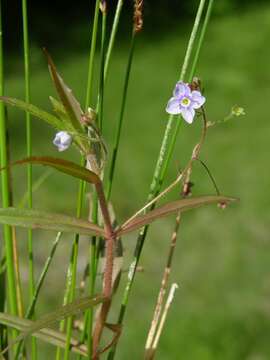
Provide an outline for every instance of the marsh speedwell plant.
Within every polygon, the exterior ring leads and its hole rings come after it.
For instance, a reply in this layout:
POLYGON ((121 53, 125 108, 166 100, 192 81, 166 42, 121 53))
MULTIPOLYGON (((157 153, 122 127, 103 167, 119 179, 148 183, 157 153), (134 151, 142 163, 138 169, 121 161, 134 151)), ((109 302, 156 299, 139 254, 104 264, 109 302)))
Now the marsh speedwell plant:
MULTIPOLYGON (((85 104, 81 105, 60 75, 48 51, 44 48, 44 55, 48 61, 49 72, 58 97, 49 97, 52 107, 52 112, 45 111, 30 103, 29 52, 26 0, 22 3, 23 15, 23 35, 25 74, 25 99, 21 100, 6 96, 3 89, 3 74, 2 29, 0 29, 1 39, 1 87, 0 126, 1 142, 2 207, 0 211, 0 221, 3 225, 1 272, 1 290, 0 337, 2 358, 22 359, 38 359, 40 355, 38 339, 56 348, 55 359, 82 359, 117 358, 117 349, 121 350, 121 335, 125 330, 125 317, 130 296, 137 296, 131 292, 145 241, 152 241, 146 237, 150 223, 170 215, 176 214, 175 227, 164 241, 168 243, 168 253, 157 301, 145 346, 145 359, 154 359, 166 318, 178 284, 170 284, 170 274, 177 236, 183 212, 209 204, 215 204, 224 209, 234 198, 221 195, 205 159, 201 159, 201 150, 210 127, 244 113, 243 109, 234 106, 229 116, 220 122, 207 119, 207 79, 203 82, 194 75, 213 5, 213 1, 200 0, 179 79, 176 79, 172 94, 168 94, 168 103, 164 105, 164 118, 168 112, 168 119, 164 121, 164 134, 148 197, 143 207, 124 221, 119 220, 116 201, 111 203, 111 195, 123 124, 128 116, 124 116, 129 80, 137 38, 143 27, 143 0, 135 0, 130 45, 124 79, 123 93, 119 94, 121 103, 116 131, 112 136, 113 147, 109 149, 103 135, 104 119, 104 92, 124 0, 118 0, 111 30, 106 22, 109 5, 105 0, 97 0, 95 4, 89 61, 88 79, 85 104), (33 191, 36 180, 32 176, 32 165, 42 165, 79 180, 77 216, 73 217, 32 208, 33 191), (66 272, 65 294, 57 294, 63 297, 63 306, 39 318, 34 313, 39 304, 39 296, 62 234, 67 232, 75 234, 68 269, 58 267, 58 272, 66 272), (201 133, 196 145, 190 145, 190 159, 179 171, 174 182, 167 187, 163 187, 181 123, 187 122, 189 127, 195 122, 201 122, 201 133), (8 154, 6 118, 9 106, 15 106, 26 113, 26 128, 27 156, 10 164, 8 154), (55 156, 33 156, 32 150, 31 121, 42 120, 55 129, 55 139, 47 139, 55 145, 55 156), (30 294, 27 301, 22 301, 22 296, 15 227, 28 227, 29 279, 30 294), (34 274, 33 249, 36 228, 55 231, 55 238, 52 247, 48 249, 49 256, 40 274, 34 274), (27 206, 12 207, 10 174, 14 165, 27 165, 27 206), (213 185, 213 194, 196 197, 191 195, 192 179, 192 169, 195 162, 202 166, 213 185), (127 273, 122 270, 122 259, 125 255, 125 238, 127 234, 134 239, 134 254, 127 273), (79 245, 83 242, 89 243, 88 265, 83 274, 78 274, 77 263, 79 245), (97 103, 93 103, 93 80, 95 68, 97 41, 100 47, 97 103), (163 198, 175 187, 179 187, 181 195, 173 201, 158 206, 158 201, 163 198), (57 155, 71 149, 80 153, 81 163, 75 163, 57 155), (75 296, 78 276, 83 278, 80 297, 75 296), (113 302, 120 281, 124 283, 124 292, 113 302), (89 217, 82 217, 82 207, 84 203, 89 204, 89 217), (119 312, 118 319, 111 320, 110 311, 119 312)), ((63 193, 64 198, 71 195, 63 193)))

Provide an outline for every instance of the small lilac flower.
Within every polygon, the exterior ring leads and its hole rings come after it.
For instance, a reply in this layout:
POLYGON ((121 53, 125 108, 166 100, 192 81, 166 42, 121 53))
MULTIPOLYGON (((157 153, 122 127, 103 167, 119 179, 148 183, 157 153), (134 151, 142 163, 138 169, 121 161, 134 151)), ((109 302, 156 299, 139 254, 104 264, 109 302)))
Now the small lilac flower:
POLYGON ((175 87, 173 94, 173 96, 169 101, 166 108, 166 112, 170 114, 176 115, 177 114, 181 114, 183 118, 187 123, 192 124, 195 114, 195 110, 200 108, 204 104, 206 100, 202 95, 200 91, 196 90, 191 91, 190 87, 186 84, 182 82, 178 82, 175 87))
POLYGON ((60 152, 64 151, 67 149, 68 149, 72 142, 72 138, 70 134, 69 136, 69 133, 65 131, 61 131, 57 133, 56 134, 54 140, 53 139, 53 144, 57 147, 60 152))

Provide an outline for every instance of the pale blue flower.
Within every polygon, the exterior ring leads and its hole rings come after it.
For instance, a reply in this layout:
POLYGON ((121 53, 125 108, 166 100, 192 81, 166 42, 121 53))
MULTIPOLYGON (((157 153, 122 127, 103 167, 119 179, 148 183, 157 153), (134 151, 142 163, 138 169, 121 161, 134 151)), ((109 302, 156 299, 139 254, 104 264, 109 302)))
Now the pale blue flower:
POLYGON ((56 133, 55 137, 53 141, 53 144, 57 147, 60 152, 64 151, 67 149, 68 149, 72 142, 72 138, 70 134, 68 132, 64 131, 59 131, 61 132, 56 133))
POLYGON ((205 97, 202 95, 200 91, 196 90, 191 91, 191 90, 188 84, 182 82, 178 82, 175 87, 173 94, 173 96, 169 101, 166 108, 166 112, 170 114, 176 115, 177 114, 181 114, 183 118, 187 123, 192 124, 195 114, 195 110, 199 109, 206 101, 205 97))

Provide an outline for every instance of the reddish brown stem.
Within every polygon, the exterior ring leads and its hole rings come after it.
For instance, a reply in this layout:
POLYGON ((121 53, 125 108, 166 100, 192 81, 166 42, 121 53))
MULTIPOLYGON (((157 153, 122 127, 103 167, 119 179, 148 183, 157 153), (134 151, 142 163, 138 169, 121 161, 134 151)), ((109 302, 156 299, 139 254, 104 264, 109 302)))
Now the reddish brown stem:
POLYGON ((93 353, 92 359, 97 360, 99 357, 99 353, 98 349, 101 337, 106 321, 107 316, 109 311, 111 302, 112 286, 113 265, 114 251, 115 233, 112 226, 106 201, 105 195, 103 189, 102 182, 97 182, 99 183, 95 184, 97 193, 99 200, 101 210, 103 217, 105 232, 105 244, 106 248, 105 253, 106 262, 105 266, 103 286, 103 295, 109 300, 102 304, 101 308, 96 324, 94 331, 93 338, 93 353))

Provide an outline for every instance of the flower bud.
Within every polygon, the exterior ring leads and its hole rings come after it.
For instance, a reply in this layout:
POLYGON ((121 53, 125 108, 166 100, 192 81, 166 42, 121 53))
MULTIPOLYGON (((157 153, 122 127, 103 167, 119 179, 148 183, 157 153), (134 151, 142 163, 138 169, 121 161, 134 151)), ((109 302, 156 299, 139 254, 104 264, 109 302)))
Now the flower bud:
POLYGON ((72 142, 72 138, 70 134, 68 132, 64 131, 59 131, 61 132, 56 133, 55 137, 53 141, 53 144, 57 147, 60 152, 64 151, 68 149, 72 142))

